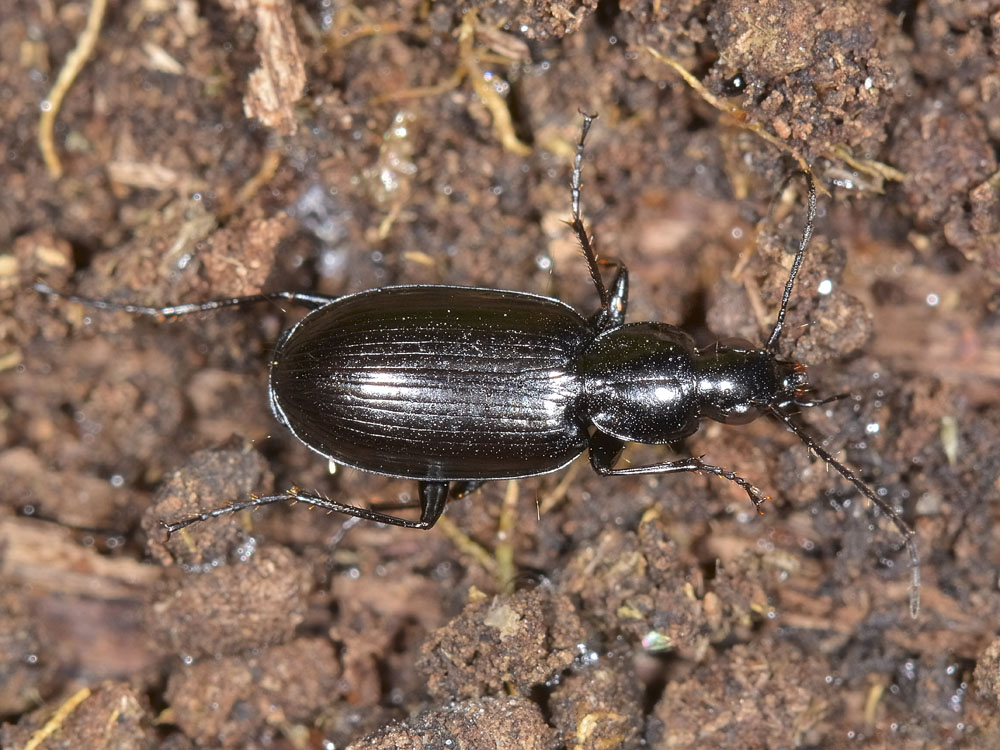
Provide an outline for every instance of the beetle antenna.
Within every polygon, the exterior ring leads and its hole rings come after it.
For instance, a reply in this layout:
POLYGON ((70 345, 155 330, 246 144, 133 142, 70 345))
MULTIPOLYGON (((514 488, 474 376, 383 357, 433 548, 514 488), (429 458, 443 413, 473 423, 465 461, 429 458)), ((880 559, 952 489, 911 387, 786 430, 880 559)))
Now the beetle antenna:
POLYGON ((789 301, 796 279, 803 261, 805 252, 813 232, 817 205, 817 194, 814 179, 811 171, 806 170, 804 173, 806 177, 809 190, 807 220, 801 239, 784 291, 776 322, 774 327, 764 347, 766 351, 773 354, 776 345, 782 331, 789 301))
POLYGON ((807 432, 793 420, 792 416, 775 405, 770 405, 770 412, 780 420, 826 463, 831 466, 861 492, 883 513, 890 519, 904 538, 904 543, 909 553, 911 570, 910 605, 911 618, 917 619, 920 607, 920 591, 921 582, 919 556, 916 544, 915 532, 890 505, 876 495, 877 494, 851 470, 839 462, 827 451, 807 432))
POLYGON ((332 297, 284 291, 228 298, 197 303, 191 303, 160 307, 144 306, 131 303, 123 303, 62 293, 42 282, 34 282, 33 288, 44 295, 62 299, 97 309, 113 311, 123 311, 128 313, 166 318, 172 318, 195 313, 212 311, 228 307, 242 306, 264 301, 285 300, 293 301, 312 307, 321 307, 337 299, 332 297))

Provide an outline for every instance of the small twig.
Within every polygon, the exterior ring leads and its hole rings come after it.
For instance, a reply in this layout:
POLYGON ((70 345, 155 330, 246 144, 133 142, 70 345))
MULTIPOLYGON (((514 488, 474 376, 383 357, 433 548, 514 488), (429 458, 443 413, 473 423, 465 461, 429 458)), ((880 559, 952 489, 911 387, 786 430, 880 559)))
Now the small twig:
POLYGON ((537 505, 539 517, 550 512, 565 498, 567 490, 579 472, 580 467, 584 465, 584 461, 580 460, 573 462, 567 471, 566 470, 557 485, 539 499, 537 505))
POLYGON ((281 163, 282 156, 280 150, 273 148, 267 148, 265 152, 260 166, 256 174, 251 177, 237 192, 234 204, 227 209, 226 214, 238 207, 246 205, 262 187, 271 180, 281 163))
POLYGON ((874 160, 854 157, 848 147, 843 145, 833 145, 829 151, 830 155, 841 160, 854 169, 870 176, 890 181, 901 182, 907 178, 907 174, 887 164, 874 160))
POLYGON ((517 519, 518 485, 517 480, 509 480, 506 488, 498 522, 498 527, 496 537, 497 542, 494 552, 494 557, 496 561, 496 573, 500 590, 507 591, 512 587, 515 571, 513 534, 517 519))
MULTIPOLYGON (((739 127, 751 131, 776 148, 792 157, 796 161, 803 172, 811 172, 810 166, 806 159, 793 147, 758 123, 750 120, 749 115, 745 110, 721 100, 713 94, 692 74, 688 71, 677 61, 663 55, 651 47, 645 47, 648 52, 659 61, 669 66, 679 73, 687 84, 709 104, 720 111, 731 116, 739 127)), ((829 194, 821 183, 819 190, 825 195, 829 194)))
POLYGON ((498 568, 496 560, 488 551, 472 539, 460 529, 446 516, 441 516, 433 527, 439 531, 455 545, 461 553, 469 557, 482 567, 486 572, 494 577, 498 577, 498 568))
MULTIPOLYGON (((485 50, 475 46, 477 22, 476 11, 468 11, 458 31, 459 53, 459 64, 451 76, 444 82, 430 86, 411 88, 386 93, 373 98, 372 103, 438 95, 458 87, 467 78, 474 91, 492 116, 494 132, 505 149, 525 157, 531 153, 531 148, 517 137, 508 103, 485 79, 480 63, 491 58, 485 50)), ((497 60, 506 61, 501 55, 497 60)))
POLYGON ((493 129, 505 149, 521 156, 531 155, 531 147, 521 141, 516 135, 508 103, 484 78, 483 72, 479 65, 479 52, 474 48, 476 19, 475 11, 471 11, 466 14, 459 35, 459 53, 461 65, 465 71, 474 90, 493 117, 493 129))
POLYGON ((91 695, 91 690, 85 687, 77 691, 60 706, 49 720, 43 727, 33 734, 24 746, 24 750, 36 750, 45 740, 59 729, 67 717, 85 700, 91 695))
POLYGON ((671 67, 681 75, 685 82, 707 102, 715 108, 733 117, 739 126, 754 133, 783 152, 792 156, 797 162, 802 170, 806 172, 810 171, 808 162, 798 151, 758 123, 751 121, 747 112, 740 108, 721 100, 713 94, 692 74, 688 71, 677 61, 663 55, 654 49, 647 46, 647 51, 658 60, 671 67))
POLYGON ((65 95, 91 55, 96 45, 108 0, 93 0, 89 12, 86 25, 75 46, 68 56, 47 98, 43 103, 41 117, 39 123, 39 146, 46 166, 51 177, 57 180, 62 174, 62 167, 54 144, 54 124, 65 95))
MULTIPOLYGON (((739 126, 754 133, 783 152, 793 157, 805 173, 810 171, 808 163, 800 152, 759 123, 751 121, 749 113, 739 107, 720 99, 713 94, 693 75, 677 61, 663 55, 654 49, 647 46, 646 49, 654 58, 671 67, 681 75, 684 80, 702 99, 715 108, 731 116, 739 126)), ((867 175, 886 180, 899 182, 906 178, 906 174, 890 165, 873 160, 856 158, 845 145, 833 145, 826 154, 829 158, 842 161, 852 168, 867 175)), ((817 186, 820 192, 827 196, 828 192, 821 183, 817 186)))

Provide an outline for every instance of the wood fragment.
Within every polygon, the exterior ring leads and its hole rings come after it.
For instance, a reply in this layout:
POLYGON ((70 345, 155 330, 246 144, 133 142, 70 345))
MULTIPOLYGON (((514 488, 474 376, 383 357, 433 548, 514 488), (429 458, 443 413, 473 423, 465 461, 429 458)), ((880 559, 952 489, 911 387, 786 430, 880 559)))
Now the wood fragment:
POLYGON ((229 0, 226 4, 237 16, 253 18, 257 28, 256 47, 262 65, 250 74, 243 104, 245 116, 259 119, 263 124, 282 135, 292 135, 298 130, 294 107, 302 95, 306 82, 305 67, 298 35, 295 27, 291 5, 285 0, 229 0))

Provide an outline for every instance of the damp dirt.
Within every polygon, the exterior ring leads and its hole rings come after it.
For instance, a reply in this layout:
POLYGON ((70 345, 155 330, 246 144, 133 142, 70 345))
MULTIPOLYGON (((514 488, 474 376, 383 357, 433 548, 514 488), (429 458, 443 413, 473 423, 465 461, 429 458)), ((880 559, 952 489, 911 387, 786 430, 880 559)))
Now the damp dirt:
POLYGON ((95 6, 0 0, 0 97, 4 102, 0 207, 0 741, 4 747, 857 748, 977 748, 998 746, 1000 490, 1000 5, 984 2, 533 2, 371 4, 129 1, 111 5, 55 117, 48 162, 39 147, 40 113, 95 6), (160 522, 296 485, 357 505, 411 501, 414 483, 329 466, 273 421, 266 396, 269 351, 303 310, 278 302, 166 322, 91 309, 37 294, 34 281, 77 294, 155 306, 287 289, 333 296, 398 283, 486 286, 556 296, 589 315, 599 303, 569 226, 569 177, 581 110, 600 114, 587 143, 582 211, 601 255, 623 259, 631 274, 629 318, 680 324, 703 345, 730 335, 761 343, 770 330, 804 221, 803 163, 810 163, 821 191, 816 232, 790 307, 779 354, 807 364, 818 396, 850 395, 806 412, 800 420, 915 528, 922 561, 921 614, 910 619, 908 560, 896 530, 787 431, 765 419, 741 427, 708 423, 681 445, 630 449, 633 463, 691 454, 739 472, 771 496, 760 516, 731 483, 696 475, 598 478, 584 461, 565 472, 520 480, 516 495, 497 482, 449 506, 445 523, 428 532, 385 528, 282 503, 192 526, 167 539, 160 522))

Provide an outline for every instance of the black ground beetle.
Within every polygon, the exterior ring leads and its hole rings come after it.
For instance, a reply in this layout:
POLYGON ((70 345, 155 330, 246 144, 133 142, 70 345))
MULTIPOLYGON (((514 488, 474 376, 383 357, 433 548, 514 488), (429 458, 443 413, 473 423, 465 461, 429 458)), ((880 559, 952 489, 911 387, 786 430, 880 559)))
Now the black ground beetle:
POLYGON ((291 300, 314 309, 280 337, 270 364, 269 395, 273 415, 307 447, 337 463, 385 475, 419 480, 420 520, 412 521, 378 510, 347 505, 295 488, 279 496, 255 497, 166 525, 169 532, 227 513, 289 499, 371 521, 419 529, 433 527, 450 497, 464 497, 487 481, 534 476, 561 469, 586 450, 595 471, 605 476, 704 471, 740 485, 758 510, 766 498, 759 489, 735 473, 692 457, 643 466, 615 467, 626 443, 667 444, 694 433, 703 418, 740 425, 768 413, 781 422, 890 518, 905 539, 912 568, 911 613, 918 611, 919 563, 913 531, 887 503, 794 421, 791 411, 825 402, 809 399, 805 366, 778 359, 775 353, 791 293, 813 230, 817 198, 812 176, 808 173, 808 217, 772 332, 762 348, 732 338, 699 348, 683 330, 658 322, 625 323, 628 286, 627 268, 617 260, 598 259, 580 215, 581 177, 584 143, 595 116, 585 115, 571 179, 571 226, 579 241, 600 300, 599 310, 588 318, 557 299, 513 291, 439 285, 417 285, 380 288, 340 297, 278 292, 166 307, 151 307, 64 295, 39 282, 37 291, 98 308, 167 318, 269 300, 291 300), (602 266, 616 271, 609 288, 602 279, 602 266))

